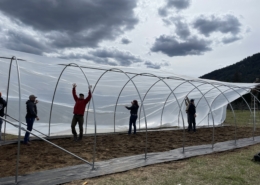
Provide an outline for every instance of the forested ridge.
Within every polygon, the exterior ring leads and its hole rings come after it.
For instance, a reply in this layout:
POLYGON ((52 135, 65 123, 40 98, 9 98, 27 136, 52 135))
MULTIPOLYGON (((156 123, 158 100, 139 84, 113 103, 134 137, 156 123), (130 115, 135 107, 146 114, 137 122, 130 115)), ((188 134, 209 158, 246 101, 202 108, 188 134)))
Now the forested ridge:
POLYGON ((220 81, 231 82, 247 82, 251 83, 255 81, 256 78, 260 78, 260 53, 258 53, 246 58, 241 61, 229 66, 219 69, 204 75, 199 78, 216 80, 220 81))

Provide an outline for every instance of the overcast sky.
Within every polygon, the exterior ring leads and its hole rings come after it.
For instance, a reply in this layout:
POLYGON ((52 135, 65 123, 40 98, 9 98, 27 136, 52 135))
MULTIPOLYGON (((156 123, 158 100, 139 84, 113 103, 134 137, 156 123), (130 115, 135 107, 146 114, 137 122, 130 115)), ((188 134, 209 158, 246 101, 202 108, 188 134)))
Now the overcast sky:
POLYGON ((260 51, 260 28, 260 0, 147 0, 27 0, 20 1, 14 0, 0 0, 0 46, 9 49, 40 55, 63 58, 69 60, 79 61, 116 66, 131 66, 164 70, 177 74, 198 77, 214 70, 237 62, 260 51))

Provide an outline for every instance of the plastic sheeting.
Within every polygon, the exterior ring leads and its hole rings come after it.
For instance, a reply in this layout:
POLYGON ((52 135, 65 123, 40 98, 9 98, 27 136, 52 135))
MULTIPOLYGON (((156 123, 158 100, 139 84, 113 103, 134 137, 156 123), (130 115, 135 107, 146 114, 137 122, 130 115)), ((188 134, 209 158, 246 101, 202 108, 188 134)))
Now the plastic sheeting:
MULTIPOLYGON (((237 83, 227 83, 188 77, 183 75, 177 75, 166 71, 138 68, 115 66, 107 66, 78 61, 77 65, 82 66, 83 74, 79 68, 70 66, 66 68, 59 81, 54 99, 54 103, 50 123, 50 135, 54 135, 71 134, 70 125, 73 114, 74 101, 71 92, 73 83, 77 83, 77 94, 84 93, 87 97, 88 85, 84 76, 85 74, 90 84, 95 88, 92 93, 95 107, 97 132, 113 132, 126 131, 128 128, 129 112, 124 106, 130 106, 133 99, 138 100, 140 107, 140 112, 137 124, 137 128, 145 128, 145 116, 147 121, 147 128, 153 128, 171 126, 187 127, 187 116, 185 112, 186 107, 184 100, 187 95, 191 99, 195 99, 195 103, 197 108, 197 125, 217 125, 222 123, 225 119, 226 108, 228 104, 246 93, 250 92, 250 88, 257 84, 237 83), (141 106, 144 106, 145 114, 141 106)), ((60 75, 66 64, 70 64, 70 61, 33 55, 7 50, 1 50, 0 56, 5 57, 10 57, 15 56, 26 61, 18 61, 21 75, 22 115, 25 116, 26 112, 25 102, 27 101, 30 94, 36 95, 39 101, 38 106, 40 121, 35 123, 34 128, 48 135, 51 104, 56 84, 60 75)), ((14 118, 18 118, 18 85, 16 67, 15 61, 13 62, 11 72, 8 108, 8 114, 14 118)), ((6 98, 10 59, 0 59, 0 72, 1 76, 0 89, 4 98, 6 98)), ((85 133, 94 133, 94 115, 93 104, 89 103, 90 107, 86 106, 85 121, 85 133)), ((17 134, 17 130, 7 124, 6 133, 17 134)))

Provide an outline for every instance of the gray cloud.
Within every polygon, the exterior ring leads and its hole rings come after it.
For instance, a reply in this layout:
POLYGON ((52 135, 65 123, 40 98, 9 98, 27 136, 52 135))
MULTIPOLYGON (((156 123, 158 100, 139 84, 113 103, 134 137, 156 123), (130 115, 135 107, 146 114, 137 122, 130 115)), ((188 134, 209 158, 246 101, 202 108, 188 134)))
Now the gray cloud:
POLYGON ((121 41, 122 44, 128 44, 132 42, 130 40, 126 38, 122 38, 121 41))
POLYGON ((191 0, 167 0, 167 5, 165 6, 169 7, 173 7, 179 10, 183 9, 187 9, 190 5, 191 4, 191 0))
POLYGON ((241 23, 240 23, 238 18, 233 15, 229 14, 219 17, 218 17, 214 15, 209 18, 203 15, 199 17, 194 21, 193 26, 196 29, 202 34, 208 37, 211 33, 216 32, 226 33, 230 33, 234 35, 238 34, 241 30, 241 23))
POLYGON ((175 20, 174 22, 176 29, 176 33, 180 38, 185 39, 191 35, 191 32, 190 32, 188 24, 184 22, 180 19, 175 20))
POLYGON ((119 63, 119 65, 126 66, 128 66, 134 63, 144 62, 140 59, 141 58, 135 56, 129 52, 125 52, 114 49, 115 50, 107 49, 99 49, 88 53, 96 57, 107 59, 113 59, 119 63))
POLYGON ((167 8, 166 7, 162 7, 158 9, 158 14, 163 17, 166 17, 168 14, 167 8))
POLYGON ((222 39, 222 43, 227 44, 234 42, 243 38, 239 36, 232 36, 230 37, 225 37, 222 39))
POLYGON ((134 63, 141 63, 145 61, 141 59, 141 58, 134 55, 129 52, 125 51, 121 51, 116 49, 112 49, 102 48, 104 49, 99 49, 91 51, 87 52, 89 53, 71 54, 67 54, 69 55, 63 54, 59 57, 61 58, 70 59, 83 59, 90 60, 96 63, 103 64, 112 65, 117 66, 115 65, 128 66, 134 63))
POLYGON ((9 30, 3 33, 6 34, 4 35, 6 36, 1 38, 1 45, 5 46, 6 48, 19 51, 36 54, 41 55, 45 50, 46 52, 50 51, 50 48, 46 45, 44 43, 40 42, 33 36, 23 32, 24 31, 19 31, 9 30))
POLYGON ((119 65, 117 63, 106 58, 102 58, 96 57, 95 56, 84 53, 80 53, 79 55, 79 53, 75 54, 76 53, 73 53, 69 54, 63 54, 58 58, 67 59, 71 59, 69 60, 74 59, 79 60, 83 59, 95 62, 96 63, 104 65, 110 65, 115 66, 119 65))
POLYGON ((151 51, 156 52, 161 52, 169 56, 169 57, 178 56, 194 55, 198 55, 202 54, 207 51, 210 51, 211 49, 210 47, 211 41, 208 41, 203 39, 199 39, 196 37, 192 37, 187 39, 183 42, 178 41, 175 36, 167 36, 163 35, 156 39, 156 40, 154 44, 151 49, 151 51))
POLYGON ((164 7, 160 7, 158 10, 158 14, 163 17, 169 16, 168 15, 168 10, 173 8, 179 11, 180 10, 186 9, 190 6, 191 2, 191 0, 166 0, 166 5, 164 7))
POLYGON ((161 67, 159 64, 155 64, 149 61, 146 61, 144 64, 148 67, 146 68, 160 69, 161 67))
POLYGON ((151 62, 151 61, 147 61, 143 64, 145 64, 147 68, 160 69, 162 67, 166 67, 171 65, 167 62, 159 63, 160 64, 154 63, 151 62))
POLYGON ((79 0, 75 1, 67 0, 57 0, 53 1, 49 0, 38 0, 37 3, 33 0, 16 1, 14 0, 0 1, 0 11, 9 17, 20 21, 24 24, 32 27, 51 41, 51 47, 61 48, 80 47, 84 46, 89 47, 96 47, 102 40, 112 40, 114 39, 127 30, 132 30, 139 20, 135 17, 133 9, 136 7, 136 0, 127 1, 129 0, 112 0, 108 2, 107 0, 79 0))

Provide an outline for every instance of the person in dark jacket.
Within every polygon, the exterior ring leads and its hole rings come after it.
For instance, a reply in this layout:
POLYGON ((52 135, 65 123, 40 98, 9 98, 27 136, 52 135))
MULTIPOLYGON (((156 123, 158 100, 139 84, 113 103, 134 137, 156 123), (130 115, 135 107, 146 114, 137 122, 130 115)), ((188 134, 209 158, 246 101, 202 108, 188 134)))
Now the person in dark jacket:
POLYGON ((194 104, 194 99, 191 99, 190 102, 188 109, 188 114, 189 120, 188 118, 189 122, 188 131, 191 131, 193 129, 193 131, 196 132, 196 120, 195 122, 196 114, 196 108, 194 104), (193 126, 193 128, 191 127, 193 126))
POLYGON ((137 100, 132 100, 134 101, 130 103, 132 103, 132 106, 130 107, 125 106, 129 111, 130 109, 130 116, 129 125, 129 129, 128 133, 130 136, 132 129, 132 124, 134 127, 134 134, 136 134, 136 121, 138 117, 138 110, 139 106, 137 100))
POLYGON ((6 101, 2 98, 2 95, 0 91, 0 140, 1 142, 1 131, 3 120, 1 118, 2 117, 4 116, 4 109, 7 105, 6 101))
POLYGON ((77 86, 74 82, 72 92, 74 100, 75 100, 75 104, 73 114, 74 114, 71 125, 71 129, 74 136, 74 141, 82 140, 83 136, 83 128, 84 118, 85 108, 88 102, 90 101, 91 97, 91 90, 92 86, 90 84, 89 89, 88 96, 85 100, 84 98, 84 94, 79 94, 79 98, 76 94, 76 86, 77 86), (78 123, 79 123, 79 127, 80 133, 79 138, 77 138, 77 133, 75 128, 77 124, 78 123))
MULTIPOLYGON (((37 115, 37 108, 36 104, 38 103, 38 100, 35 99, 38 98, 34 95, 30 95, 29 98, 29 100, 27 100, 26 105, 27 113, 25 119, 26 117, 27 129, 28 131, 32 131, 33 127, 33 125, 35 120, 35 118, 38 122, 39 118, 37 115)), ((24 144, 30 145, 28 144, 30 144, 29 140, 30 142, 30 134, 31 133, 27 132, 25 134, 24 140, 24 144)))

